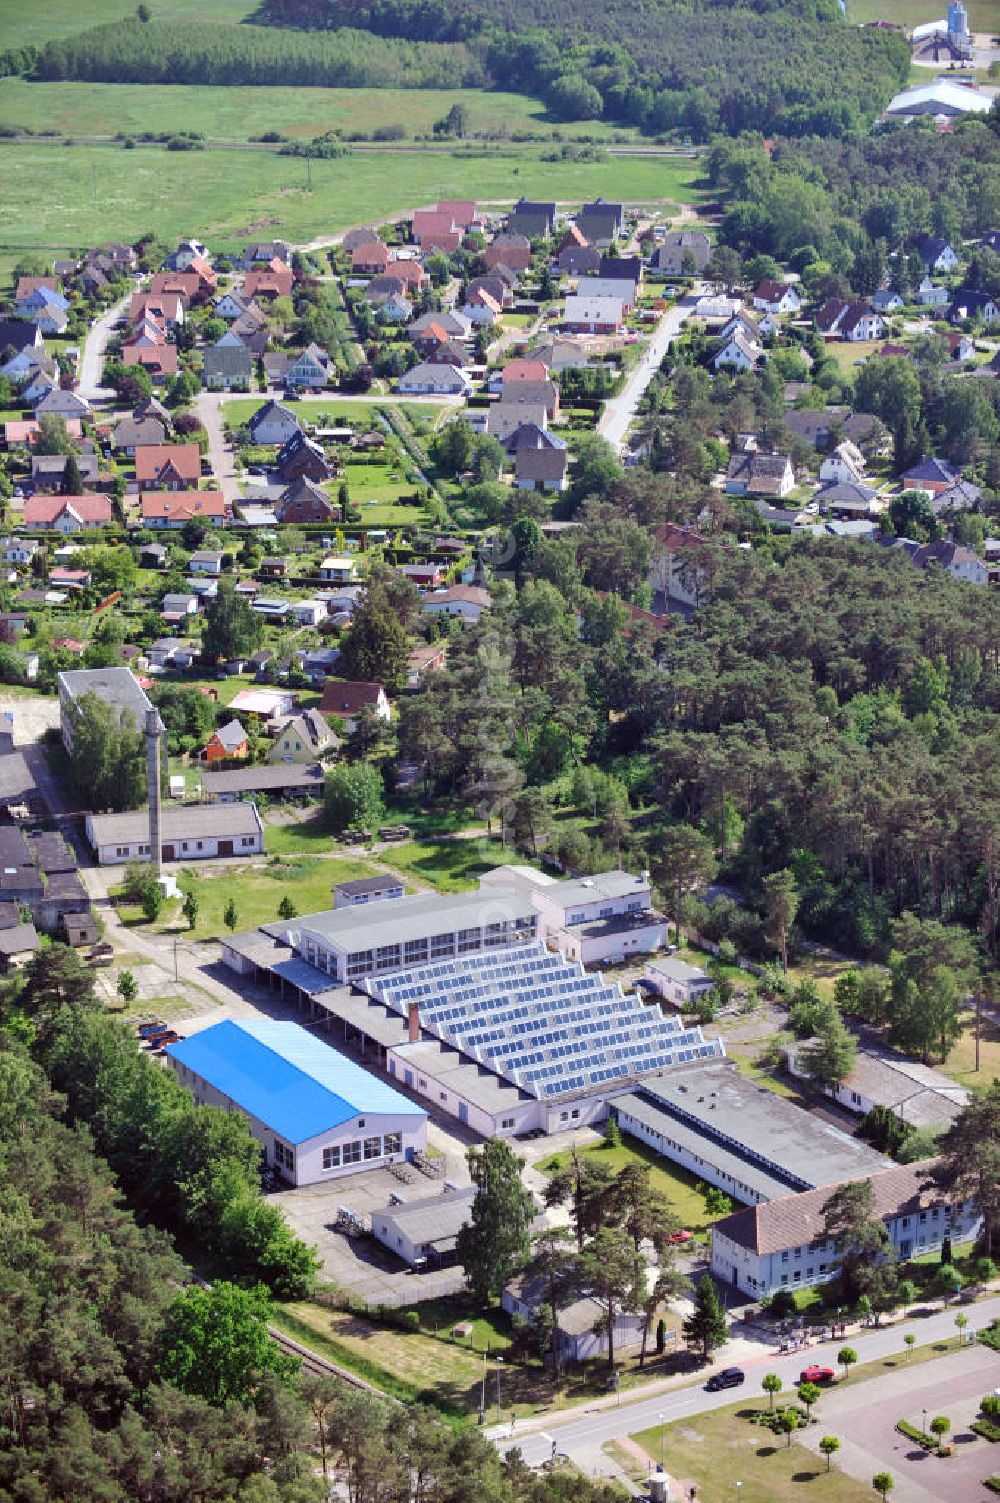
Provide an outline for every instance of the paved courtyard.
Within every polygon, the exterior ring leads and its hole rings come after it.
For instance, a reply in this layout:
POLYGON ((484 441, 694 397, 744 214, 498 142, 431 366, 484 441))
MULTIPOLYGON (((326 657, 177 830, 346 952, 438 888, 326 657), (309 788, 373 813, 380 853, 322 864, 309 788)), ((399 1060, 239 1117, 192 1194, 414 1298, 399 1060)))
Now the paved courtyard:
POLYGON ((839 1384, 821 1399, 816 1411, 819 1424, 799 1433, 796 1439, 818 1453, 818 1441, 823 1434, 836 1434, 842 1442, 834 1464, 866 1484, 876 1472, 888 1470, 895 1478, 894 1503, 985 1503, 996 1496, 983 1486, 983 1479, 1000 1471, 1000 1447, 974 1434, 968 1427, 977 1414, 980 1398, 1000 1384, 1000 1355, 987 1347, 970 1345, 953 1351, 932 1362, 907 1368, 904 1362, 894 1373, 860 1383, 839 1384), (927 1453, 894 1429, 901 1417, 920 1428, 924 1409, 928 1420, 943 1413, 951 1419, 954 1454, 946 1459, 927 1453))

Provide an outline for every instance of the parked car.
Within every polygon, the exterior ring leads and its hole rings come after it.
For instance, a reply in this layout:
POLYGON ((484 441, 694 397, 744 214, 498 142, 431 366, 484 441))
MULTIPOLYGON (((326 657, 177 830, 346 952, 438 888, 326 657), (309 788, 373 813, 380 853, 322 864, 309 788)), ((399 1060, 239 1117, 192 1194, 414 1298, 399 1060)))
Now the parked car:
POLYGON ((668 1237, 668 1242, 674 1244, 681 1244, 686 1243, 693 1239, 693 1233, 689 1230, 684 1229, 668 1237))
POLYGON ((811 1365, 801 1371, 799 1377, 799 1383, 825 1384, 833 1381, 835 1377, 834 1369, 817 1365, 811 1365))
POLYGON ((742 1385, 746 1379, 743 1371, 737 1367, 728 1367, 712 1375, 707 1382, 705 1386, 706 1391, 713 1392, 742 1385))

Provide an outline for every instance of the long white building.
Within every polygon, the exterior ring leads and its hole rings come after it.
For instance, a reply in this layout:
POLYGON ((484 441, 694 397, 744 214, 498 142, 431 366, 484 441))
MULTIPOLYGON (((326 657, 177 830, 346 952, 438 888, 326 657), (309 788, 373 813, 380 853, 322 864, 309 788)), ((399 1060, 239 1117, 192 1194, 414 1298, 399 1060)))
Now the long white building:
MULTIPOLYGON (((825 1237, 823 1207, 836 1186, 828 1185, 801 1193, 782 1196, 736 1212, 715 1224, 712 1233, 711 1269, 717 1278, 755 1300, 761 1300, 781 1289, 793 1290, 834 1280, 839 1271, 839 1258, 831 1242, 825 1237)), ((971 1200, 950 1205, 942 1193, 924 1188, 933 1159, 909 1165, 889 1165, 866 1176, 875 1193, 877 1210, 901 1261, 939 1250, 946 1234, 955 1244, 967 1242, 977 1234, 982 1219, 971 1200)))
POLYGON ((293 1186, 316 1183, 411 1158, 426 1147, 426 1113, 388 1085, 295 1023, 225 1020, 166 1048, 166 1054, 180 1081, 191 1088, 198 1103, 243 1112, 270 1165, 293 1186))

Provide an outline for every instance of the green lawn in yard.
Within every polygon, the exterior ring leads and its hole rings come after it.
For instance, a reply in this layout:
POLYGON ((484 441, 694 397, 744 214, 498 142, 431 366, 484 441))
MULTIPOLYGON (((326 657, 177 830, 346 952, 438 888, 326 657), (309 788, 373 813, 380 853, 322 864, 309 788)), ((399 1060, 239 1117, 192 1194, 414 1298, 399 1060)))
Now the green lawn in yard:
POLYGON ((193 890, 200 901, 198 921, 192 936, 196 939, 219 938, 226 935, 223 913, 231 897, 235 899, 238 915, 237 932, 278 920, 278 907, 287 893, 300 914, 330 909, 332 903, 331 890, 333 882, 373 875, 376 869, 362 861, 288 856, 262 870, 240 869, 237 873, 226 867, 213 873, 186 867, 178 879, 183 891, 193 890))
POLYGON ((263 815, 265 830, 265 844, 268 855, 329 855, 333 850, 334 842, 321 815, 315 812, 308 813, 301 820, 289 818, 275 810, 263 815))
MULTIPOLYGON (((524 95, 478 90, 450 90, 250 87, 244 88, 186 85, 99 84, 69 81, 29 83, 19 77, 0 80, 0 123, 40 131, 55 130, 73 138, 175 130, 180 122, 217 142, 243 142, 270 129, 295 138, 310 138, 332 130, 372 133, 376 127, 394 123, 404 126, 407 137, 430 136, 434 125, 457 102, 467 110, 470 133, 524 133, 632 137, 635 130, 589 121, 575 125, 550 122, 540 100, 524 95)), ((7 40, 10 26, 5 20, 4 36, 7 40)), ((164 19, 157 4, 156 20, 164 19)))
MULTIPOLYGON (((703 1236, 716 1218, 706 1212, 703 1194, 696 1188, 697 1180, 681 1168, 668 1162, 637 1141, 627 1137, 621 1147, 609 1147, 602 1143, 578 1149, 579 1156, 610 1166, 616 1173, 629 1164, 638 1161, 651 1166, 651 1188, 666 1197, 686 1229, 703 1236)), ((571 1159, 571 1150, 564 1150, 538 1161, 538 1169, 552 1175, 568 1165, 571 1159)))
MULTIPOLYGON (((76 34, 88 28, 112 23, 135 15, 135 6, 126 0, 90 0, 78 11, 67 6, 64 0, 38 0, 32 5, 2 4, 4 46, 14 46, 28 44, 41 45, 50 40, 76 34)), ((253 0, 211 0, 207 6, 203 0, 155 0, 154 15, 158 22, 241 22, 257 8, 253 0)))
MULTIPOLYGON (((338 422, 347 422, 352 426, 362 428, 376 426, 376 411, 388 408, 401 411, 414 426, 429 417, 436 417, 439 411, 447 411, 449 405, 460 406, 458 400, 453 404, 443 403, 425 407, 412 403, 402 403, 390 395, 363 403, 345 400, 330 395, 305 398, 292 402, 292 407, 305 423, 314 424, 327 417, 338 422)), ((263 398, 238 397, 224 400, 224 417, 230 426, 237 427, 245 423, 262 404, 263 398)))
POLYGON ((630 158, 609 162, 544 162, 534 148, 472 158, 456 153, 381 152, 317 161, 223 148, 194 153, 172 153, 156 146, 127 152, 113 146, 62 146, 5 142, 0 147, 0 178, 4 185, 4 231, 1 249, 44 248, 135 237, 137 226, 169 242, 196 231, 220 250, 235 248, 264 233, 300 242, 444 197, 472 195, 485 202, 511 201, 522 194, 577 202, 611 190, 625 200, 689 199, 702 165, 692 159, 630 158), (311 167, 312 191, 307 188, 307 167, 311 167))

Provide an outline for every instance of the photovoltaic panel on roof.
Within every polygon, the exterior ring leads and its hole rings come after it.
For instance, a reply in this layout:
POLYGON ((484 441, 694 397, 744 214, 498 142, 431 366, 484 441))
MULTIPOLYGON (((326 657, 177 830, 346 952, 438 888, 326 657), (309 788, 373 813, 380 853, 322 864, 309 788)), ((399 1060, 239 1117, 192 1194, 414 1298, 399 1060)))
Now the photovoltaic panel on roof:
POLYGON ((665 1018, 616 985, 534 942, 497 954, 478 954, 427 962, 365 983, 371 995, 405 1016, 411 1002, 418 1003, 422 1028, 536 1097, 555 1098, 605 1082, 651 1072, 690 1058, 722 1054, 719 1042, 702 1040, 700 1028, 688 1029, 676 1018, 665 1018))

